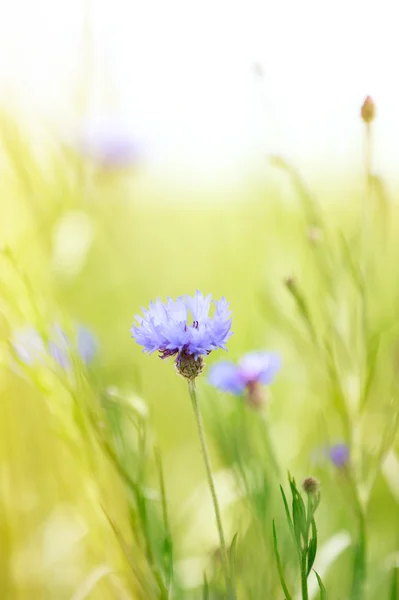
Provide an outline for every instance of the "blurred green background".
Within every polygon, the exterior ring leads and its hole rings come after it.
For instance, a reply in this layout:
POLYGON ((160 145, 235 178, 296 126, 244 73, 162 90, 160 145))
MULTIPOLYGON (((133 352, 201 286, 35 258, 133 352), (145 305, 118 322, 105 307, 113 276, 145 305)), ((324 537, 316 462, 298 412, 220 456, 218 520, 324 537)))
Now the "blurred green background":
MULTIPOLYGON (((31 599, 131 598, 117 576, 126 569, 125 558, 101 508, 105 507, 122 529, 127 517, 123 488, 108 460, 78 431, 67 390, 40 365, 29 371, 17 367, 9 345, 15 331, 28 324, 42 331, 55 321, 69 326, 74 320, 89 326, 99 342, 99 352, 88 376, 98 394, 117 386, 123 395, 140 398, 148 405, 154 438, 163 455, 172 528, 177 534, 179 559, 199 559, 215 545, 212 519, 204 520, 187 502, 205 478, 185 382, 177 376, 172 362, 144 355, 129 335, 133 318, 153 298, 195 293, 197 289, 229 300, 233 314, 233 335, 228 345, 228 358, 236 359, 250 349, 269 349, 281 353, 284 366, 272 388, 267 410, 271 438, 284 472, 291 468, 299 481, 313 472, 322 480, 323 499, 319 513, 319 533, 323 543, 341 531, 326 559, 331 598, 344 598, 349 585, 351 560, 346 536, 356 533, 356 518, 352 515, 342 478, 328 463, 316 460, 326 443, 346 440, 361 452, 364 482, 377 464, 376 479, 368 507, 369 565, 376 565, 370 577, 369 598, 391 589, 385 560, 393 560, 399 529, 397 505, 398 463, 392 453, 384 471, 379 470, 388 449, 380 453, 389 423, 397 417, 395 349, 398 288, 396 273, 397 240, 396 207, 390 204, 388 217, 382 209, 387 197, 378 193, 367 242, 373 262, 367 283, 373 332, 365 341, 358 330, 359 309, 355 276, 362 195, 352 192, 322 205, 322 226, 312 208, 311 197, 290 167, 280 161, 279 177, 270 180, 247 177, 229 198, 230 190, 216 187, 197 191, 158 186, 157 192, 143 193, 142 164, 114 170, 92 162, 55 139, 39 147, 8 112, 1 117, 2 140, 0 221, 1 349, 2 432, 0 437, 1 501, 0 587, 2 598, 31 599), (334 339, 333 353, 349 422, 342 415, 336 382, 321 358, 322 350, 309 339, 307 323, 284 282, 293 275, 300 284, 319 336, 334 339), (360 416, 350 405, 369 370, 371 353, 362 364, 367 344, 385 331, 387 320, 391 328, 381 344, 378 372, 373 381, 369 412, 360 416), (323 276, 317 265, 325 259, 328 264, 323 276), (354 250, 352 264, 345 252, 354 250)), ((198 386, 205 403, 211 432, 220 429, 211 445, 216 468, 227 466, 220 447, 225 405, 237 406, 237 398, 223 398, 207 386, 205 373, 198 386)), ((226 357, 220 351, 205 361, 209 364, 226 357)), ((257 565, 276 574, 273 557, 266 566, 257 565)), ((263 516, 269 524, 275 513, 263 516)))

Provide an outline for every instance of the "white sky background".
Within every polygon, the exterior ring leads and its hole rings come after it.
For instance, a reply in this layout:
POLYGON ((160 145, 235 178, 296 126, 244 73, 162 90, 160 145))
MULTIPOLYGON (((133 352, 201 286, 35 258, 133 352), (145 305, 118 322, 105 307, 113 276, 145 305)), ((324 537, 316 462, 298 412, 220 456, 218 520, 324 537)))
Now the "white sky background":
POLYGON ((344 177, 361 173, 362 161, 360 106, 367 93, 375 97, 378 113, 375 129, 376 169, 392 184, 399 183, 399 174, 395 175, 399 152, 399 4, 393 0, 204 0, 37 0, 0 0, 0 93, 34 117, 37 113, 65 126, 76 113, 72 101, 80 80, 90 92, 90 109, 96 113, 106 110, 117 115, 136 134, 155 173, 164 171, 177 178, 187 175, 192 179, 224 178, 247 168, 261 170, 267 153, 281 153, 294 162, 310 180, 333 170, 344 177), (263 84, 256 79, 252 70, 253 63, 261 63, 264 69, 263 84))

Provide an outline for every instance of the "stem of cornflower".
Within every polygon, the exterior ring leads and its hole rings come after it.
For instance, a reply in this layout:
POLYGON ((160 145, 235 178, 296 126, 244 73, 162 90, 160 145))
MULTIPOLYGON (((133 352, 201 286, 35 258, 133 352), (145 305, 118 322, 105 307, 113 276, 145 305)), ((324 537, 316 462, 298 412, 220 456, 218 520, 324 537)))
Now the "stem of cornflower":
POLYGON ((197 395, 195 380, 188 380, 189 392, 193 408, 204 461, 209 485, 212 497, 213 504, 220 543, 222 566, 229 599, 236 597, 232 590, 227 552, 221 517, 220 509, 213 477, 211 463, 205 433, 202 416, 197 395))

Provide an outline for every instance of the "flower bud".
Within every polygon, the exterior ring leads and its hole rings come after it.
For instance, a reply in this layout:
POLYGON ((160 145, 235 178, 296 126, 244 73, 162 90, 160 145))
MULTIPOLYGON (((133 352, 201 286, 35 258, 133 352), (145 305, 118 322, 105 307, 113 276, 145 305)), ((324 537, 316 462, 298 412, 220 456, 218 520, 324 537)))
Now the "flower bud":
POLYGON ((313 477, 307 477, 303 482, 302 486, 304 491, 309 495, 313 495, 317 493, 319 491, 320 487, 319 481, 313 477))
POLYGON ((296 281, 295 277, 291 275, 284 278, 284 283, 288 289, 292 290, 295 289, 296 285, 296 281))
POLYGON ((361 108, 361 117, 364 122, 364 123, 369 124, 374 120, 375 116, 375 105, 373 99, 369 96, 367 96, 361 108))

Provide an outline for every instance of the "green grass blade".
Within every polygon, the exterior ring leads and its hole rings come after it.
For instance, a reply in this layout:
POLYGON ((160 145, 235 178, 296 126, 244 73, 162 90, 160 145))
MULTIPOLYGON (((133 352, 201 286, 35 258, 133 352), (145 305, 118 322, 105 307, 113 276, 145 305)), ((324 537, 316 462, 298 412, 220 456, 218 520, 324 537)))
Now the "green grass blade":
POLYGON ((277 565, 280 581, 285 595, 287 600, 293 600, 289 592, 286 584, 280 556, 278 549, 277 537, 276 532, 275 523, 273 519, 273 535, 274 551, 276 558, 277 565))
POLYGON ((327 591, 320 577, 316 571, 314 571, 314 572, 316 576, 320 591, 320 600, 327 600, 328 598, 327 591))

